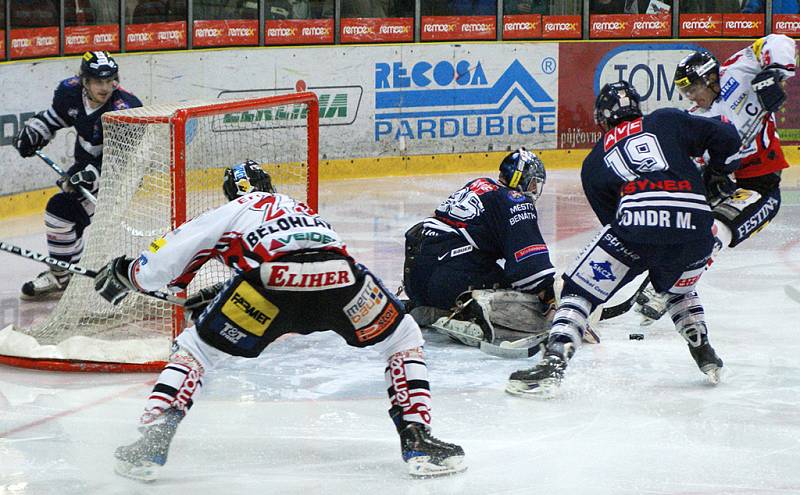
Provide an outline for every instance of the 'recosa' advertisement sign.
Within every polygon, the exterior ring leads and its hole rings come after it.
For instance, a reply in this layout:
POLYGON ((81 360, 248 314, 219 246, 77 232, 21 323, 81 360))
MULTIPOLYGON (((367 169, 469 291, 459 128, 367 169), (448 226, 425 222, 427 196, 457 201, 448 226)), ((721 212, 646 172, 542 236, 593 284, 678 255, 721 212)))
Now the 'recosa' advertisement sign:
MULTIPOLYGON (((682 98, 673 81, 675 69, 680 60, 693 51, 704 48, 712 52, 722 62, 737 51, 749 45, 751 41, 701 41, 688 40, 677 42, 626 43, 560 44, 560 78, 565 82, 574 76, 575 67, 584 70, 587 83, 575 84, 561 84, 559 92, 558 119, 559 125, 558 148, 590 148, 600 137, 599 128, 595 125, 593 115, 594 100, 600 88, 607 83, 624 80, 633 84, 642 97, 642 108, 645 113, 664 107, 688 108, 690 103, 682 98)), ((800 109, 800 102, 791 96, 800 81, 790 80, 787 87, 789 97, 785 108, 778 120, 784 142, 796 141, 800 136, 800 117, 795 117, 800 109)))
POLYGON ((379 61, 374 64, 374 93, 375 97, 374 138, 376 142, 390 143, 395 141, 402 150, 405 144, 435 139, 439 145, 494 142, 504 142, 508 139, 519 140, 544 148, 554 148, 557 129, 557 51, 555 45, 542 46, 528 56, 508 57, 474 56, 478 51, 462 52, 458 59, 437 58, 403 59, 379 61))

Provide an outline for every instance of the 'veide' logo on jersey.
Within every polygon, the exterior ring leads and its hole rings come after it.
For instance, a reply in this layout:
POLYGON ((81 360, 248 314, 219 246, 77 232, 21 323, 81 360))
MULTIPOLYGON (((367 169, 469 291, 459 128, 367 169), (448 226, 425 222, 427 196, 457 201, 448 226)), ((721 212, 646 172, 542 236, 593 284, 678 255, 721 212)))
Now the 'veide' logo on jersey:
POLYGON ((599 282, 605 280, 616 281, 616 276, 613 272, 609 260, 604 262, 590 262, 590 266, 593 272, 593 278, 595 282, 599 282))
POLYGON ((735 78, 730 78, 721 89, 720 96, 726 101, 739 86, 740 84, 735 78))
POLYGON ((309 263, 265 263, 261 265, 261 275, 266 287, 290 291, 300 291, 330 289, 346 287, 354 284, 355 279, 348 263, 343 260, 332 260, 332 261, 309 263))

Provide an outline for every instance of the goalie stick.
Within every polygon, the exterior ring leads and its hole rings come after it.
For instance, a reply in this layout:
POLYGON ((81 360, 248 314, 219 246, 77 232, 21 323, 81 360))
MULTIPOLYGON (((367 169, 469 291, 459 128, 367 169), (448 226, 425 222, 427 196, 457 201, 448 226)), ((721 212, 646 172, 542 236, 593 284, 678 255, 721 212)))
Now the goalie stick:
MULTIPOLYGON (((0 241, 0 250, 25 258, 47 264, 51 266, 67 270, 72 273, 92 278, 97 277, 97 272, 62 260, 58 260, 40 253, 28 250, 15 245, 0 241)), ((145 295, 149 297, 171 303, 180 306, 184 306, 186 300, 161 291, 138 291, 138 293, 145 295)))
MULTIPOLYGON (((546 341, 548 337, 548 332, 541 334, 537 334, 513 341, 504 341, 498 345, 490 342, 482 341, 479 348, 483 352, 498 357, 513 359, 529 358, 536 354, 540 349, 542 343, 546 341)), ((650 280, 648 275, 644 279, 635 292, 628 298, 624 301, 614 306, 603 308, 600 312, 599 321, 610 319, 621 315, 629 311, 633 306, 636 301, 637 296, 646 288, 650 280)), ((590 321, 594 318, 590 317, 590 321)), ((800 299, 800 293, 798 295, 800 299)))

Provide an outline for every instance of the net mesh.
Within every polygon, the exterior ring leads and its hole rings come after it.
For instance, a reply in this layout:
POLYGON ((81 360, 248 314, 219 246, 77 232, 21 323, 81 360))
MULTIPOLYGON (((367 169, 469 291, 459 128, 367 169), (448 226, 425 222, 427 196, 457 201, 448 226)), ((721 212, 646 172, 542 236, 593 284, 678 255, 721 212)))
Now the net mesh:
MULTIPOLYGON (((176 139, 173 114, 180 109, 205 107, 220 101, 151 106, 104 114, 104 154, 101 183, 95 215, 85 234, 86 247, 80 265, 96 270, 120 254, 136 258, 154 239, 173 229, 173 217, 180 215, 182 201, 187 220, 225 202, 222 185, 224 167, 252 158, 269 172, 278 191, 307 202, 309 193, 309 158, 306 115, 308 105, 298 103, 276 106, 261 103, 253 108, 232 110, 223 105, 211 115, 191 116, 185 121, 185 140, 176 139), (170 168, 175 151, 185 153, 185 193, 180 192, 170 168)), ((139 294, 131 294, 117 307, 99 297, 93 288, 94 279, 74 275, 54 312, 42 323, 6 334, 5 342, 0 342, 0 354, 36 358, 128 363, 141 363, 166 360, 173 332, 179 332, 183 322, 173 323, 174 306, 139 294)), ((188 288, 188 294, 227 278, 229 269, 213 259, 202 268, 188 288)))

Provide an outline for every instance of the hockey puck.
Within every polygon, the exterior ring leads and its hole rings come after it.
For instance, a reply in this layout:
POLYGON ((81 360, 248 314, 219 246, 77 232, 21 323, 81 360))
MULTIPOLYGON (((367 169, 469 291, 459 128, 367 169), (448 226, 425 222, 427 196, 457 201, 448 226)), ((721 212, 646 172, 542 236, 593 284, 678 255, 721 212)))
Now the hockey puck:
POLYGON ((644 340, 644 335, 639 333, 633 333, 629 334, 629 340, 644 340))

